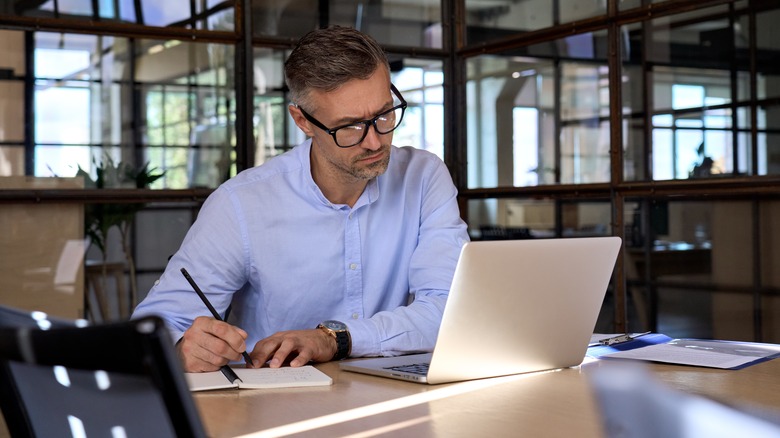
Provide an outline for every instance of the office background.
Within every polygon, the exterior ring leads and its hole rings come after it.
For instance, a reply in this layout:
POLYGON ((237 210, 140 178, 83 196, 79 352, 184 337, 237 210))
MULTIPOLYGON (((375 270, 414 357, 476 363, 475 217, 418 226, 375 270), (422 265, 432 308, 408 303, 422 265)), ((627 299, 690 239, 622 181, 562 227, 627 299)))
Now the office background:
POLYGON ((304 138, 288 117, 281 65, 298 38, 312 28, 334 24, 353 26, 371 34, 385 47, 391 60, 392 80, 410 104, 402 126, 393 143, 428 149, 442 157, 459 189, 461 210, 473 239, 531 238, 618 235, 626 242, 597 329, 602 332, 654 330, 677 336, 780 342, 780 69, 780 34, 773 27, 780 19, 780 1, 766 0, 415 0, 156 1, 148 0, 13 0, 0 6, 0 303, 101 320, 123 318, 153 284, 195 218, 201 202, 225 179, 289 149, 304 138))

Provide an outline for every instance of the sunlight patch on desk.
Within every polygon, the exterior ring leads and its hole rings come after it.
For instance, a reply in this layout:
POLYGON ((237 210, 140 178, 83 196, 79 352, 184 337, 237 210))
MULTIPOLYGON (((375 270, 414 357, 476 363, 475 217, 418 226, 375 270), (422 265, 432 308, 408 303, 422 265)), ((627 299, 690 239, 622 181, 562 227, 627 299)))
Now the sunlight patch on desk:
POLYGON ((372 437, 399 431, 400 430, 430 421, 433 417, 429 415, 393 424, 364 431, 351 435, 347 435, 341 438, 363 438, 372 437))
MULTIPOLYGON (((310 431, 375 415, 406 408, 491 387, 538 375, 557 371, 557 370, 537 372, 463 382, 412 395, 339 412, 293 423, 241 436, 245 438, 259 438, 283 436, 310 431)), ((407 427, 412 424, 408 424, 402 427, 407 427)))
POLYGON ((577 367, 575 368, 580 368, 584 365, 585 365, 599 361, 598 360, 598 359, 587 356, 583 359, 583 362, 577 367))

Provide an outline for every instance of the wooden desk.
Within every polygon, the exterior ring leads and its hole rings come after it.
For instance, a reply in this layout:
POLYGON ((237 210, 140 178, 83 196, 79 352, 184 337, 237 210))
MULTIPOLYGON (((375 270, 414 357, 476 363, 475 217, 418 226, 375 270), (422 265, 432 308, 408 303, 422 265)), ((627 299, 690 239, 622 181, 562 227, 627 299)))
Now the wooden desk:
MULTIPOLYGON (((607 362, 594 361, 578 367, 554 372, 513 376, 443 385, 423 385, 340 371, 336 363, 317 366, 335 380, 333 386, 322 388, 301 388, 277 390, 225 390, 196 393, 195 399, 209 435, 216 437, 238 436, 255 432, 252 437, 292 435, 325 437, 350 435, 373 436, 382 434, 419 437, 482 436, 563 436, 602 437, 603 433, 599 411, 589 385, 588 374, 607 362)), ((740 404, 748 404, 778 411, 780 407, 780 360, 774 360, 736 371, 652 364, 648 366, 658 379, 679 390, 740 404)))

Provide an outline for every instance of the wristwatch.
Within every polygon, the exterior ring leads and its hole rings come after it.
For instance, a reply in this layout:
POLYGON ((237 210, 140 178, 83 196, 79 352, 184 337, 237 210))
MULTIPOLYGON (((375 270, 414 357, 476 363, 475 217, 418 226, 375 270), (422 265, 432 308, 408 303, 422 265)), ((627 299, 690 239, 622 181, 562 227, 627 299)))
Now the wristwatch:
POLYGON ((351 351, 351 338, 348 330, 346 324, 339 321, 331 320, 327 320, 319 324, 316 328, 323 330, 331 336, 335 338, 337 346, 337 351, 331 360, 340 360, 348 357, 351 351))

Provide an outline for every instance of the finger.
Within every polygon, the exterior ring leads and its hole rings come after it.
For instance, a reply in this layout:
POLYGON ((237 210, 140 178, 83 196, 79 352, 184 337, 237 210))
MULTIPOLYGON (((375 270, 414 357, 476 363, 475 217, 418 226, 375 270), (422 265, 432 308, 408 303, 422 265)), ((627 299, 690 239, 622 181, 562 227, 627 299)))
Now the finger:
POLYGON ((306 349, 302 349, 294 359, 290 361, 290 367, 299 367, 303 366, 307 364, 312 360, 313 356, 313 351, 306 349))
POLYGON ((236 361, 241 359, 241 353, 224 341, 226 340, 208 333, 204 333, 204 335, 198 339, 202 348, 202 351, 205 351, 203 358, 204 360, 208 360, 214 363, 215 361, 210 359, 211 355, 216 356, 222 365, 223 365, 229 361, 236 361))
POLYGON ((207 317, 200 317, 195 320, 190 328, 184 333, 182 351, 186 359, 191 359, 209 364, 211 368, 222 366, 232 360, 240 360, 240 352, 229 342, 238 343, 239 349, 245 345, 243 339, 234 327, 226 323, 207 317))
POLYGON ((257 364, 257 366, 262 366, 268 362, 276 351, 281 342, 281 338, 277 336, 272 336, 257 342, 250 355, 253 361, 253 364, 257 364))
POLYGON ((203 332, 193 331, 189 331, 184 334, 181 342, 177 343, 177 350, 184 366, 185 370, 189 372, 214 371, 227 362, 227 359, 212 353, 200 344, 204 341, 200 337, 204 336, 203 332))
POLYGON ((220 367, 227 364, 229 360, 222 356, 212 353, 204 348, 199 348, 194 350, 190 356, 192 365, 190 366, 196 368, 200 371, 215 371, 220 367))
POLYGON ((245 341, 247 334, 244 330, 222 321, 210 318, 207 318, 205 323, 201 327, 204 332, 223 342, 232 351, 229 353, 220 346, 212 345, 218 350, 211 350, 217 353, 224 353, 229 354, 229 359, 236 360, 235 353, 239 354, 246 351, 246 346, 245 341))
POLYGON ((286 338, 281 343, 271 359, 268 365, 272 368, 277 368, 281 367, 294 350, 296 350, 297 343, 293 340, 295 338, 286 338))

